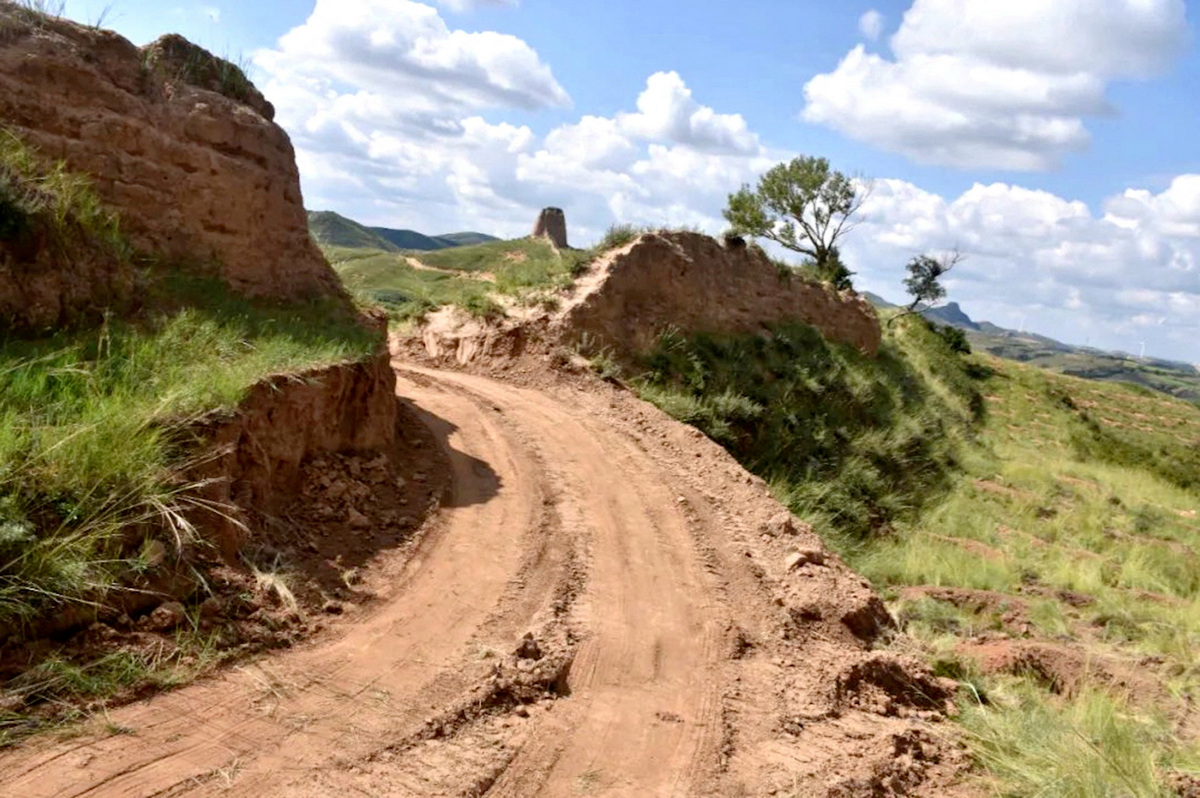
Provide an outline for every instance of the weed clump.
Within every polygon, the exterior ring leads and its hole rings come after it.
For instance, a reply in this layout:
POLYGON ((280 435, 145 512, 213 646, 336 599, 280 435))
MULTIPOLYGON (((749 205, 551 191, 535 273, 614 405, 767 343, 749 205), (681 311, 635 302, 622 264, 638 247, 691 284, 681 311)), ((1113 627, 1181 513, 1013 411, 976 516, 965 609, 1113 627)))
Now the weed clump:
POLYGON ((123 260, 130 256, 131 251, 121 232, 118 215, 103 204, 85 176, 69 171, 63 162, 49 163, 10 130, 0 128, 0 247, 11 247, 43 234, 60 251, 82 244, 123 260))
POLYGON ((652 232, 653 228, 625 223, 627 224, 614 224, 610 226, 603 237, 595 246, 596 252, 603 252, 625 246, 646 233, 652 232))

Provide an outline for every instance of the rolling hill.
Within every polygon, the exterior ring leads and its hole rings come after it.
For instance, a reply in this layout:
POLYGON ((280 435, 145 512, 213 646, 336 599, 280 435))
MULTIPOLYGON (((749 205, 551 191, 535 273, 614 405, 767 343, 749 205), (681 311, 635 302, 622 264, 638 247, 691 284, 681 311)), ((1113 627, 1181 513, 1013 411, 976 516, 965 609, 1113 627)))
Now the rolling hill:
POLYGON ((493 236, 476 232, 460 232, 434 236, 429 236, 413 230, 366 226, 332 211, 309 211, 308 216, 310 230, 315 240, 322 244, 351 248, 374 249, 392 252, 401 250, 432 251, 499 240, 493 236))
MULTIPOLYGON (((1128 354, 1072 345, 1038 334, 1004 328, 986 321, 975 322, 956 303, 952 302, 945 305, 924 310, 922 314, 931 321, 963 329, 972 347, 1006 359, 1027 363, 1062 374, 1097 380, 1131 383, 1194 402, 1200 402, 1200 372, 1193 364, 1153 358, 1138 358, 1128 354)), ((889 308, 897 306, 874 294, 865 291, 865 296, 878 307, 889 308)))

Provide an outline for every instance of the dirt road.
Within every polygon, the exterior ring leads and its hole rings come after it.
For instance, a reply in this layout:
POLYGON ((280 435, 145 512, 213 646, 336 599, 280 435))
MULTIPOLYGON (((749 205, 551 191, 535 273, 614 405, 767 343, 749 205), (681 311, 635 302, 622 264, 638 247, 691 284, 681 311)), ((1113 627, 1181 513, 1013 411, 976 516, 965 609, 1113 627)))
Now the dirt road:
POLYGON ((478 376, 401 367, 399 389, 443 443, 452 471, 450 494, 411 558, 377 563, 390 585, 377 604, 347 617, 326 639, 108 715, 97 733, 66 740, 43 739, 0 755, 0 794, 6 798, 243 795, 248 796, 607 795, 863 795, 936 794, 951 770, 939 728, 939 686, 910 665, 866 650, 884 620, 878 601, 855 575, 822 554, 813 535, 786 522, 764 488, 715 445, 617 389, 558 385, 524 388, 478 376))

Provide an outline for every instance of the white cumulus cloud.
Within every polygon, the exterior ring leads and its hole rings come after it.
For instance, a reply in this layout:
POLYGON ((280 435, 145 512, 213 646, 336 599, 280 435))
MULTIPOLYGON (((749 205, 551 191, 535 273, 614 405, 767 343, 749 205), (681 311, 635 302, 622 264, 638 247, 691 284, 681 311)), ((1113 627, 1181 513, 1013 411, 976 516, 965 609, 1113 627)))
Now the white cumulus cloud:
POLYGON ((698 104, 679 74, 675 72, 659 72, 648 79, 646 88, 637 100, 638 113, 621 114, 617 120, 621 129, 640 138, 650 140, 666 140, 707 151, 750 154, 760 149, 758 137, 750 132, 744 118, 736 114, 718 114, 712 108, 698 104))
POLYGON ((1016 170, 1041 170, 1055 167, 1066 154, 1086 149, 1091 141, 1083 119, 1113 112, 1104 92, 1112 80, 1148 77, 1167 67, 1185 44, 1188 34, 1183 0, 1014 0, 998 4, 992 0, 915 0, 890 42, 891 58, 868 53, 861 45, 851 50, 832 72, 815 76, 805 86, 804 120, 834 128, 855 139, 908 156, 918 162, 966 168, 993 167, 1016 170))
POLYGON ((515 6, 519 4, 519 0, 437 0, 438 3, 456 12, 460 13, 482 7, 496 7, 515 6))
POLYGON ((374 97, 377 109, 418 110, 434 113, 454 113, 490 107, 515 107, 527 109, 569 105, 571 99, 533 49, 518 37, 492 32, 471 33, 450 29, 434 7, 407 0, 319 0, 307 21, 282 36, 276 48, 258 51, 253 60, 276 84, 322 94, 346 95, 345 87, 352 87, 361 104, 369 104, 374 97))

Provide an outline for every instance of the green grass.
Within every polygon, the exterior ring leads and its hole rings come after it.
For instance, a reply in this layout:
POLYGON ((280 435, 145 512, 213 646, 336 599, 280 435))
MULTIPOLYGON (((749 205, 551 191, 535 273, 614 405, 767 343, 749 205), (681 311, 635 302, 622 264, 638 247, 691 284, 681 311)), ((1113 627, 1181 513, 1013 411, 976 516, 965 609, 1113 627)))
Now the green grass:
POLYGON ((325 247, 324 251, 346 286, 363 302, 383 307, 394 320, 403 321, 418 319, 427 313, 443 306, 457 305, 483 317, 494 315, 500 309, 490 297, 491 286, 487 283, 450 272, 417 269, 408 264, 405 256, 374 250, 346 249, 325 247))
POLYGON ((873 583, 893 597, 907 587, 925 586, 990 591, 982 610, 922 596, 895 605, 902 629, 892 646, 924 656, 937 673, 961 681, 961 723, 987 792, 1000 796, 1169 796, 1172 772, 1197 772, 1197 739, 1172 722, 1200 697, 1200 408, 1133 385, 1091 382, 979 355, 960 355, 922 321, 910 317, 885 330, 885 345, 876 361, 828 343, 808 327, 780 327, 769 336, 666 336, 633 382, 644 397, 723 444, 873 583), (1076 648, 1088 660, 1135 663, 1162 691, 1126 697, 1106 682, 1083 682, 1071 695, 1055 695, 1035 680, 985 674, 958 649, 962 640, 1038 639, 1076 648))
POLYGON ((451 248, 432 252, 409 252, 398 254, 377 250, 327 246, 322 248, 347 287, 364 302, 383 306, 396 321, 416 319, 435 309, 452 305, 462 307, 477 316, 490 317, 504 313, 498 295, 525 298, 565 287, 591 261, 591 251, 572 250, 557 252, 545 241, 530 239, 518 239, 451 248), (415 258, 428 269, 413 268, 408 258, 415 258))
POLYGON ((26 236, 51 247, 56 258, 95 257, 102 250, 138 276, 141 312, 124 318, 107 314, 99 326, 80 326, 30 338, 0 329, 0 635, 68 603, 96 604, 140 568, 139 553, 146 535, 163 535, 178 548, 192 532, 185 513, 190 493, 177 474, 193 454, 181 433, 199 414, 234 407, 254 383, 271 374, 296 372, 365 356, 377 346, 376 336, 358 324, 350 306, 334 299, 298 304, 259 303, 238 296, 199 265, 176 270, 144 258, 136 261, 120 233, 118 217, 102 205, 86 180, 44 160, 10 133, 0 133, 0 242, 21 269, 26 236))
POLYGON ((62 162, 49 163, 32 148, 27 146, 11 131, 0 127, 0 245, 14 245, 47 232, 54 246, 62 250, 81 243, 115 257, 129 257, 130 251, 120 231, 118 216, 102 204, 86 177, 70 172, 62 162))
POLYGON ((509 241, 499 241, 413 254, 424 264, 438 269, 467 272, 486 272, 494 275, 497 289, 509 293, 517 293, 524 289, 547 287, 565 287, 591 259, 592 252, 584 250, 570 250, 556 251, 546 240, 528 238, 509 241))
POLYGON ((1098 689, 1089 689, 1067 701, 1048 700, 1042 688, 1026 679, 1010 679, 988 693, 990 705, 984 706, 964 695, 965 710, 960 719, 995 795, 1017 798, 1036 796, 1047 798, 1098 798, 1115 795, 1130 798, 1176 798, 1180 794, 1169 785, 1172 774, 1195 772, 1200 762, 1195 745, 1178 740, 1172 723, 1161 714, 1140 710, 1119 697, 1098 689))
POLYGON ((0 711, 0 751, 35 734, 58 730, 67 731, 77 724, 91 719, 102 721, 101 728, 111 735, 132 733, 129 729, 114 724, 108 720, 104 707, 113 697, 135 695, 149 689, 171 689, 188 683, 211 669, 228 656, 216 644, 215 633, 207 634, 186 628, 176 634, 172 642, 141 650, 114 650, 86 661, 76 661, 58 653, 48 656, 4 686, 4 698, 18 698, 34 711, 0 711))
POLYGON ((593 249, 598 252, 603 252, 625 246, 643 235, 654 231, 654 228, 625 223, 627 224, 615 224, 610 226, 602 238, 593 249))
POLYGON ((1101 381, 1131 384, 1195 402, 1200 401, 1200 374, 1190 365, 1182 363, 1139 359, 1134 357, 1069 346, 1030 336, 999 335, 980 331, 971 331, 966 334, 976 348, 997 356, 1026 363, 1066 375, 1101 381))
POLYGON ((884 344, 877 358, 866 357, 852 347, 828 343, 815 329, 801 324, 775 326, 769 336, 723 335, 663 336, 656 350, 644 360, 644 372, 635 382, 642 396, 685 423, 693 424, 731 451, 750 470, 769 480, 784 503, 848 545, 885 531, 900 519, 914 517, 929 501, 947 489, 958 457, 959 443, 980 400, 971 381, 943 342, 920 323, 897 325, 897 334, 884 344))
POLYGON ((156 310, 131 321, 111 319, 98 329, 62 333, 46 339, 0 341, 0 627, 25 619, 65 601, 94 601, 138 563, 129 548, 129 530, 139 524, 169 522, 177 536, 186 537, 187 527, 180 512, 187 490, 173 473, 192 455, 179 435, 198 414, 235 407, 254 383, 271 374, 296 372, 366 356, 376 345, 375 337, 356 323, 346 309, 327 302, 292 305, 261 304, 235 296, 217 280, 179 273, 164 277, 157 285, 156 310))

